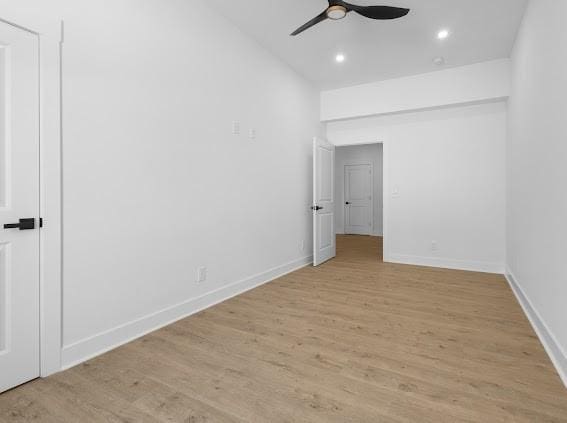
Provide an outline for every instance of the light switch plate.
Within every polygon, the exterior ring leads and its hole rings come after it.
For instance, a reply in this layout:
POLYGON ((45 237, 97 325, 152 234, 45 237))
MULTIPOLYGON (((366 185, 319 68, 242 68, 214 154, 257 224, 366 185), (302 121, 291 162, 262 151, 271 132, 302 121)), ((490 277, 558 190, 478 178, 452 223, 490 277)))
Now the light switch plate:
POLYGON ((233 121, 232 126, 232 131, 233 135, 239 135, 240 133, 240 122, 236 121, 233 121))

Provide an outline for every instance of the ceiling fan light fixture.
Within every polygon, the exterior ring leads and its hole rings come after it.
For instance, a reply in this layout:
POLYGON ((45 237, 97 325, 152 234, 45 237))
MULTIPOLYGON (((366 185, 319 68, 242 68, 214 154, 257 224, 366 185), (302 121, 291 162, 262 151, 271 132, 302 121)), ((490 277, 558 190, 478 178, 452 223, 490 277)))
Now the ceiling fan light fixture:
POLYGON ((338 20, 343 19, 346 15, 347 14, 347 10, 344 6, 338 5, 334 5, 332 6, 331 6, 326 10, 326 14, 329 19, 334 20, 338 20))

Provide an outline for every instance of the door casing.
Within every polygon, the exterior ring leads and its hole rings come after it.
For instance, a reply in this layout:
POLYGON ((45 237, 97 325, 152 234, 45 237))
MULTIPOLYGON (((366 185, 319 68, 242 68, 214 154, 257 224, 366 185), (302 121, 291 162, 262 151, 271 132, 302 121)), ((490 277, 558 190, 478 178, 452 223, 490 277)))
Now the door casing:
POLYGON ((40 252, 40 376, 44 377, 61 370, 61 328, 62 306, 61 302, 62 284, 62 221, 61 217, 62 179, 61 163, 62 151, 62 106, 62 62, 63 22, 59 20, 33 17, 15 7, 5 6, 0 13, 0 21, 7 24, 36 35, 39 43, 39 100, 40 110, 39 114, 40 176, 40 216, 44 222, 39 234, 40 252))
POLYGON ((392 184, 390 180, 390 139, 387 137, 382 139, 372 139, 340 144, 336 147, 350 147, 367 145, 382 144, 383 149, 382 164, 382 176, 383 192, 382 196, 383 202, 382 216, 383 244, 383 262, 391 262, 391 255, 389 218, 392 193, 392 184))

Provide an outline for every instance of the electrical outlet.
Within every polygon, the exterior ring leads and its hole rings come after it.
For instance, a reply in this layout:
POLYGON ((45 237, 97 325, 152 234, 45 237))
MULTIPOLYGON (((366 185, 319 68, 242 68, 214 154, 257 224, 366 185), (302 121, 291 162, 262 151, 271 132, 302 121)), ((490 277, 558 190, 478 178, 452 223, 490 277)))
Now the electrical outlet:
POLYGON ((303 240, 302 239, 299 245, 299 248, 301 252, 304 252, 305 250, 305 241, 303 240))
POLYGON ((207 267, 199 267, 197 273, 197 282, 205 282, 207 278, 207 267))
POLYGON ((435 252, 436 251, 438 251, 438 245, 437 241, 432 241, 431 244, 431 250, 435 252))

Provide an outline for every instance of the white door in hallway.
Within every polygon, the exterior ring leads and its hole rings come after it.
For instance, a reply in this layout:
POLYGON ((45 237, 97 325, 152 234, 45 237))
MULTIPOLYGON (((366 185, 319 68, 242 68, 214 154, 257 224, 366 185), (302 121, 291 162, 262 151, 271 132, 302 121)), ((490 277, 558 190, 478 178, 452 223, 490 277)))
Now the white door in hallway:
POLYGON ((38 36, 0 21, 0 392, 4 391, 39 376, 39 231, 38 227, 39 203, 39 46, 38 36))
POLYGON ((371 164, 362 164, 358 165, 345 165, 345 186, 344 190, 345 202, 345 234, 372 235, 373 231, 373 190, 372 183, 373 179, 372 168, 371 164))
POLYGON ((313 190, 313 236, 314 258, 314 266, 317 266, 336 256, 336 238, 334 224, 334 180, 335 158, 335 147, 324 140, 316 137, 313 144, 313 179, 314 183, 313 190))

